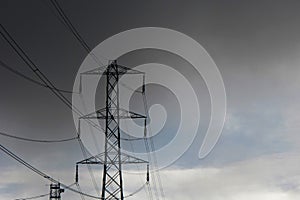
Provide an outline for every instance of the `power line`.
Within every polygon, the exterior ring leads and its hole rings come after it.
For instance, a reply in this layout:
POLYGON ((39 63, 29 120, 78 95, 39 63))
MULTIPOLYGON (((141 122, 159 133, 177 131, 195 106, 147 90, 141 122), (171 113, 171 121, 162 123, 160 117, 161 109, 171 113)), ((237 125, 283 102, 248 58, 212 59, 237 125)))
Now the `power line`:
MULTIPOLYGON (((4 27, 1 23, 0 26, 1 30, 0 33, 2 36, 14 50, 19 56, 33 72, 51 91, 54 95, 58 97, 65 105, 79 116, 82 116, 83 114, 80 110, 73 105, 54 85, 40 70, 38 67, 30 58, 20 46, 13 38, 10 34, 4 27)), ((99 129, 99 127, 89 119, 84 120, 86 121, 91 125, 101 131, 104 131, 101 129, 99 129)))
MULTIPOLYGON (((60 99, 65 105, 79 116, 82 116, 83 114, 78 108, 73 105, 54 85, 38 67, 30 58, 20 46, 13 38, 10 34, 1 23, 0 25, 1 30, 0 33, 1 35, 14 50, 19 56, 33 72, 51 91, 54 95, 60 99)), ((103 131, 103 129, 99 129, 99 127, 95 123, 88 119, 84 120, 86 121, 91 125, 101 131, 103 131)))
MULTIPOLYGON (((92 50, 88 44, 85 41, 74 26, 62 8, 56 0, 50 0, 51 3, 54 7, 61 18, 59 18, 60 21, 63 20, 63 23, 67 28, 74 36, 79 42, 86 51, 99 66, 104 65, 92 51, 92 50)), ((121 138, 121 140, 130 141, 136 140, 140 140, 143 138, 121 138)), ((121 83, 125 88, 126 86, 126 85, 121 83)), ((107 60, 106 58, 100 55, 103 58, 107 60)), ((104 131, 103 128, 102 131, 104 131)), ((55 16, 57 17, 56 14, 55 16)))
POLYGON ((32 142, 45 143, 56 143, 70 141, 78 139, 78 135, 77 137, 68 138, 64 139, 51 140, 39 139, 34 139, 22 137, 14 135, 9 134, 2 132, 0 132, 0 135, 7 137, 16 139, 26 141, 32 142))
MULTIPOLYGON (((92 51, 92 50, 79 33, 66 14, 62 8, 56 0, 50 0, 51 3, 56 10, 60 17, 61 18, 58 18, 65 26, 73 35, 79 42, 81 45, 92 58, 99 66, 104 65, 92 51)), ((128 141, 140 140, 143 138, 121 138, 121 140, 128 141)), ((100 55, 100 56, 106 60, 108 60, 108 59, 100 55)), ((127 85, 121 83, 125 88, 126 86, 127 85)), ((55 15, 56 17, 58 16, 56 15, 55 15)), ((102 131, 104 131, 103 128, 102 131)), ((128 87, 127 89, 129 89, 128 87)), ((52 12, 52 9, 51 10, 52 12)))
MULTIPOLYGON (((96 199, 103 199, 100 197, 98 197, 75 189, 71 188, 72 184, 68 186, 51 177, 45 173, 41 171, 24 160, 11 151, 1 144, 0 145, 0 150, 2 151, 15 160, 37 174, 50 181, 54 183, 59 183, 66 189, 75 193, 88 197, 96 199)), ((144 185, 140 188, 139 188, 134 192, 126 196, 127 197, 128 197, 132 196, 140 191, 141 191, 142 187, 144 187, 144 185)), ((41 196, 40 194, 39 196, 41 196)), ((32 197, 31 198, 32 200, 32 197)))
MULTIPOLYGON (((35 64, 24 51, 18 44, 4 27, 1 23, 0 25, 1 30, 0 33, 2 36, 14 50, 19 56, 33 72, 51 91, 54 95, 60 99, 65 105, 79 116, 83 115, 80 110, 79 110, 74 106, 72 104, 53 84, 39 69, 35 64)), ((101 131, 97 125, 91 121, 87 119, 86 121, 91 125, 101 131)), ((79 138, 79 133, 77 133, 77 137, 79 138)), ((82 150, 83 156, 85 156, 85 154, 82 150)), ((80 144, 81 140, 78 140, 79 144, 80 144)))
POLYGON ((97 199, 101 199, 103 198, 95 196, 82 192, 81 192, 72 188, 71 187, 59 182, 59 181, 51 177, 33 166, 22 159, 1 144, 0 145, 0 150, 7 154, 9 156, 32 171, 46 179, 54 183, 60 183, 64 188, 73 192, 76 193, 89 197, 97 199))
MULTIPOLYGON (((38 67, 30 58, 25 52, 13 38, 10 34, 1 23, 0 25, 1 30, 0 33, 2 36, 14 50, 19 56, 33 72, 52 92, 52 93, 60 99, 65 105, 79 116, 82 116, 83 114, 80 110, 73 105, 54 85, 38 67)), ((87 119, 86 121, 91 125, 101 131, 102 131, 96 124, 91 121, 87 119)))
MULTIPOLYGON (((103 64, 98 58, 92 51, 92 50, 88 44, 85 41, 74 26, 69 19, 62 8, 56 0, 50 0, 52 4, 63 21, 65 23, 63 23, 67 28, 74 36, 79 42, 81 45, 86 51, 94 60, 98 65, 103 65, 103 64)), ((101 57, 107 60, 109 60, 102 56, 101 57)))
MULTIPOLYGON (((39 78, 43 81, 45 86, 49 88, 60 100, 76 113, 79 115, 82 113, 76 108, 70 102, 50 81, 38 68, 30 59, 20 47, 16 42, 9 34, 1 24, 1 28, 4 30, 4 34, 1 30, 1 34, 4 38, 11 46, 22 59, 39 78)), ((78 40, 86 50, 92 56, 94 60, 98 63, 97 58, 94 54, 91 53, 91 49, 89 47, 81 37, 78 33, 77 31, 69 20, 66 16, 56 0, 51 0, 52 3, 58 11, 60 15, 63 19, 66 24, 78 40)), ((87 122, 91 123, 90 121, 87 122)))
POLYGON ((14 200, 28 200, 40 198, 47 196, 49 196, 49 193, 45 194, 44 194, 31 197, 23 198, 19 198, 14 200))
MULTIPOLYGON (((155 152, 155 148, 154 143, 152 138, 152 134, 150 134, 150 142, 151 148, 153 152, 153 158, 155 167, 158 168, 157 158, 156 157, 155 152)), ((160 174, 159 173, 159 169, 157 169, 157 178, 160 191, 161 194, 163 199, 165 199, 165 195, 161 180, 160 174)), ((142 91, 144 105, 145 113, 146 115, 148 110, 148 105, 145 90, 145 83, 143 83, 143 93, 142 91)), ((148 153, 149 151, 149 147, 148 138, 146 137, 146 133, 145 131, 144 137, 145 139, 145 143, 147 151, 148 153)), ((146 132, 147 131, 146 126, 146 120, 145 122, 145 130, 146 132)), ((149 131, 151 132, 151 130, 149 127, 149 131)), ((150 154, 148 157, 151 158, 150 154)), ((155 180, 154 183, 156 186, 155 180)))
MULTIPOLYGON (((35 84, 46 88, 50 88, 49 86, 27 76, 20 72, 14 69, 5 63, 1 60, 0 61, 0 66, 19 76, 26 80, 27 80, 35 84)), ((74 93, 76 92, 64 90, 55 88, 51 88, 53 89, 64 93, 74 93)))
MULTIPOLYGON (((80 186, 78 182, 76 182, 76 186, 79 192, 80 191, 81 192, 82 191, 80 186)), ((85 200, 85 199, 84 195, 80 195, 81 199, 81 200, 85 200)))
MULTIPOLYGON (((54 95, 60 99, 65 105, 79 116, 82 116, 83 114, 80 110, 73 105, 54 85, 40 70, 37 66, 24 51, 13 38, 10 34, 4 27, 1 23, 0 25, 1 30, 0 33, 2 36, 14 50, 19 56, 33 72, 51 91, 54 95)), ((89 124, 101 131, 103 131, 103 129, 99 129, 99 127, 95 123, 88 119, 85 119, 89 124)))
POLYGON ((58 97, 61 101, 71 109, 73 110, 72 104, 69 101, 62 93, 58 91, 58 90, 53 84, 39 69, 35 64, 24 51, 18 44, 4 27, 1 23, 0 25, 1 30, 0 32, 2 36, 14 50, 19 56, 34 73, 45 85, 49 86, 48 88, 52 91, 54 95, 58 97))
MULTIPOLYGON (((132 152, 136 152, 135 151, 132 141, 129 141, 132 152)), ((126 119, 124 122, 126 130, 125 132, 128 133, 128 129, 126 119)), ((139 165, 136 165, 137 171, 138 169, 138 174, 140 175, 141 169, 140 169, 139 165)), ((146 194, 147 194, 147 191, 145 187, 142 189, 144 189, 146 194)), ((142 180, 141 176, 140 176, 139 176, 141 183, 142 181, 142 180)), ((146 169, 148 170, 148 168, 146 169)), ((146 172, 148 173, 148 171, 146 172)), ((147 181, 148 183, 148 180, 147 181)))
MULTIPOLYGON (((45 193, 47 194, 43 194, 30 197, 22 198, 18 198, 13 200, 27 200, 36 199, 44 197, 49 196, 49 193, 45 193)), ((74 185, 75 183, 72 184, 67 187, 70 187, 74 185)))
MULTIPOLYGON (((151 157, 149 144, 148 140, 146 136, 147 132, 146 124, 146 120, 145 118, 145 123, 144 127, 145 131, 144 136, 144 140, 145 148, 146 150, 149 163, 152 163, 152 159, 151 157)), ((157 191, 156 180, 156 178, 153 172, 151 172, 151 175, 153 179, 153 183, 155 196, 159 199, 157 191)), ((149 194, 153 200, 152 190, 150 186, 150 184, 148 184, 148 188, 149 194)))
MULTIPOLYGON (((100 190, 96 182, 96 180, 94 174, 93 174, 91 166, 88 163, 87 167, 89 172, 89 174, 92 180, 93 185, 97 193, 98 195, 100 190)), ((79 137, 78 141, 82 152, 85 159, 88 157, 87 154, 88 151, 87 150, 82 142, 80 138, 79 137)))

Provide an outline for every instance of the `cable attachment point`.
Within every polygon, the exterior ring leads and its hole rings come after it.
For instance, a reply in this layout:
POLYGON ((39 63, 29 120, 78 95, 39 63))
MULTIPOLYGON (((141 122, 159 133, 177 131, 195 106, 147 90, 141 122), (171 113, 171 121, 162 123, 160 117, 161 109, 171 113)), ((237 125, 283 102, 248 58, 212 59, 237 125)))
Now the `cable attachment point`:
POLYGON ((146 181, 148 184, 150 179, 149 172, 149 164, 147 164, 147 170, 146 181))
POLYGON ((76 164, 76 171, 75 178, 75 182, 78 183, 78 164, 76 164))

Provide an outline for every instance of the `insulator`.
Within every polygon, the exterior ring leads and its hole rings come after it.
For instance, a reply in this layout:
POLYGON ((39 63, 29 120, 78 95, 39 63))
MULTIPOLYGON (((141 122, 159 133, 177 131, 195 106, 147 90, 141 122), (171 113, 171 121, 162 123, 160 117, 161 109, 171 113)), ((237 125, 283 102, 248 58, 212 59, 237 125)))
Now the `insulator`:
POLYGON ((149 163, 147 166, 147 172, 146 181, 148 184, 150 179, 149 172, 149 163))
POLYGON ((76 165, 76 171, 75 178, 75 182, 78 183, 78 165, 76 165))
POLYGON ((145 93, 145 75, 143 75, 143 80, 142 93, 145 93))
POLYGON ((80 120, 79 118, 78 123, 78 135, 80 139, 80 133, 81 127, 80 123, 81 125, 80 120))
POLYGON ((145 117, 144 124, 144 138, 148 137, 147 136, 147 130, 146 125, 147 127, 147 121, 145 117))

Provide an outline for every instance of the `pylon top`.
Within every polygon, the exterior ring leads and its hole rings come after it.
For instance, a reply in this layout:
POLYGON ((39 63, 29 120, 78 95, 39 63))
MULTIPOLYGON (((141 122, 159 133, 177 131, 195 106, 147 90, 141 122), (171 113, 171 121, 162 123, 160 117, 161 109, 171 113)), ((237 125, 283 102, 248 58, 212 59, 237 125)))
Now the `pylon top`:
POLYGON ((108 65, 106 65, 99 67, 93 69, 82 73, 80 74, 85 75, 103 75, 114 74, 118 73, 119 75, 128 74, 145 74, 145 72, 143 72, 136 70, 130 68, 122 65, 117 64, 117 61, 115 60, 111 60, 113 61, 109 61, 108 65), (107 70, 109 66, 116 66, 117 68, 117 70, 112 72, 108 70, 107 70))

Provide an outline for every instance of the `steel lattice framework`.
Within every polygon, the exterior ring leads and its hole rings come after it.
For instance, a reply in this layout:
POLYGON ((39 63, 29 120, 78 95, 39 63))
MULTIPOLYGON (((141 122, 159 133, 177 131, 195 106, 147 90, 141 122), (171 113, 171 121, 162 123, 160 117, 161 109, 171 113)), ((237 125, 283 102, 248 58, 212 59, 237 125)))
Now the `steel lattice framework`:
POLYGON ((60 184, 61 183, 51 183, 50 186, 50 190, 49 199, 52 200, 61 200, 61 193, 65 192, 64 191, 64 189, 61 189, 60 184))
POLYGON ((123 188, 122 169, 122 164, 126 164, 130 163, 132 164, 147 163, 147 161, 125 154, 121 152, 120 131, 120 119, 145 118, 147 117, 121 108, 120 109, 119 102, 119 84, 118 84, 120 76, 127 74, 145 74, 143 73, 124 66, 118 65, 116 61, 111 61, 107 67, 100 67, 81 74, 94 75, 101 74, 106 75, 106 107, 84 116, 80 119, 105 119, 105 152, 78 162, 76 164, 103 164, 104 166, 103 170, 102 191, 101 198, 108 200, 124 200, 123 188))

